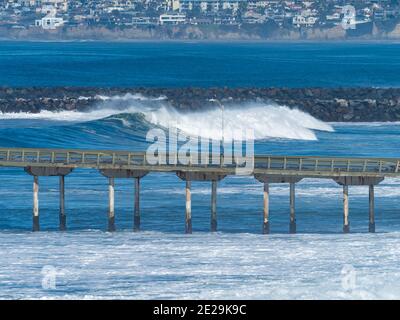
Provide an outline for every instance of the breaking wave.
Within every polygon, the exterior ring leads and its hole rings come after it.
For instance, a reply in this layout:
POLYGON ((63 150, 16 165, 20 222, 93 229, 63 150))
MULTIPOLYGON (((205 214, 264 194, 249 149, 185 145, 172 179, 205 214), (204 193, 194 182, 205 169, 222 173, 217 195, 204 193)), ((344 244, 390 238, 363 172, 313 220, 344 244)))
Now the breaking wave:
POLYGON ((231 105, 223 110, 219 108, 190 112, 181 112, 166 102, 164 97, 154 98, 148 98, 141 95, 128 94, 123 96, 107 97, 103 96, 98 98, 103 101, 91 110, 86 112, 74 111, 61 111, 57 112, 43 111, 36 113, 8 113, 0 114, 0 119, 17 120, 25 119, 51 121, 85 122, 106 119, 117 115, 123 126, 135 127, 135 123, 130 123, 132 114, 143 114, 142 120, 147 122, 151 125, 167 128, 174 127, 192 136, 199 136, 219 140, 223 135, 225 139, 232 139, 237 133, 241 134, 250 129, 254 131, 254 138, 259 140, 263 139, 274 138, 309 140, 318 140, 314 131, 334 131, 331 125, 317 119, 306 113, 299 110, 277 105, 270 103, 248 103, 240 105, 231 105))

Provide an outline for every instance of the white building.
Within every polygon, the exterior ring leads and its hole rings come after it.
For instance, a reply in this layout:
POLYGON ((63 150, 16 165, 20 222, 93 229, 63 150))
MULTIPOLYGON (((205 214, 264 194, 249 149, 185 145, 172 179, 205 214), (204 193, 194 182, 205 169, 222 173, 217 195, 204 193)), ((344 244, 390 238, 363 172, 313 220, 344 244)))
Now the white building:
POLYGON ((43 6, 39 8, 38 7, 37 12, 45 15, 50 15, 55 16, 57 12, 57 9, 51 4, 44 4, 46 5, 41 5, 43 6))
POLYGON ((331 21, 337 21, 341 20, 341 16, 340 13, 336 12, 330 15, 326 15, 326 20, 331 21))
POLYGON ((56 17, 57 11, 55 10, 49 13, 44 17, 41 19, 35 20, 35 25, 36 27, 40 27, 45 30, 54 30, 64 25, 65 21, 64 22, 63 18, 56 17))
MULTIPOLYGON (((38 5, 42 2, 39 0, 18 0, 18 3, 23 6, 26 7, 33 7, 38 5)), ((15 1, 8 1, 9 3, 13 2, 17 2, 15 1)))
POLYGON ((67 12, 68 10, 68 0, 44 0, 46 1, 42 1, 42 3, 45 3, 53 5, 59 12, 67 12))
POLYGON ((167 24, 172 24, 174 25, 184 23, 186 22, 186 15, 184 14, 162 14, 161 16, 160 14, 159 21, 160 25, 167 24))
POLYGON ((263 23, 265 22, 267 17, 264 15, 251 11, 247 11, 242 18, 245 23, 252 24, 263 23))
POLYGON ((239 1, 223 1, 222 4, 222 9, 225 10, 232 10, 234 12, 238 11, 239 7, 239 1))
POLYGON ((180 0, 166 0, 166 4, 167 10, 171 10, 176 11, 180 9, 180 0))
POLYGON ((54 17, 50 16, 47 16, 43 18, 35 21, 35 25, 38 27, 42 27, 45 30, 54 30, 58 28, 59 27, 64 25, 64 21, 63 18, 54 17))
POLYGON ((239 9, 240 3, 248 1, 246 0, 179 0, 179 11, 189 11, 193 10, 196 6, 199 7, 202 12, 217 12, 223 10, 229 10, 236 11, 239 9))

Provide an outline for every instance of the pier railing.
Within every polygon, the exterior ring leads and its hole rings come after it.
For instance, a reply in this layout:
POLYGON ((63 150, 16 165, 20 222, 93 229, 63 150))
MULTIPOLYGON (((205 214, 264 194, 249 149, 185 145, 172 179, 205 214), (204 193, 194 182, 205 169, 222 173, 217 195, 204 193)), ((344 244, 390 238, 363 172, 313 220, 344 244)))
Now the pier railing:
MULTIPOLYGON (((56 149, 0 148, 0 166, 24 167, 33 166, 79 168, 90 168, 107 169, 112 168, 135 169, 142 169, 158 171, 172 171, 181 170, 214 171, 229 174, 234 172, 235 168, 243 166, 243 158, 234 158, 229 162, 225 161, 218 155, 206 155, 207 162, 200 154, 192 154, 186 165, 179 162, 176 154, 156 154, 161 161, 155 164, 153 159, 148 159, 145 152, 114 151, 100 150, 78 150, 56 149)), ((333 157, 257 155, 252 159, 255 173, 261 173, 266 172, 298 174, 316 176, 334 176, 344 174, 351 175, 364 174, 362 175, 392 176, 400 174, 400 159, 384 158, 349 158, 333 157)))

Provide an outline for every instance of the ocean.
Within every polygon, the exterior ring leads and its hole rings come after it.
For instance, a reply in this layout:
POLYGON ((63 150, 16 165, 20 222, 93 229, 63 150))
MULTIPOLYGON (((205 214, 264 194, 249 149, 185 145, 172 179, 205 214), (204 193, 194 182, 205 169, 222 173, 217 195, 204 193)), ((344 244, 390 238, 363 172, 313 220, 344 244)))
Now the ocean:
MULTIPOLYGON (((58 178, 40 177, 40 214, 41 232, 32 233, 32 178, 21 169, 0 167, 0 298, 83 299, 113 298, 154 299, 192 298, 213 299, 367 299, 400 298, 400 215, 400 178, 385 179, 376 189, 376 234, 368 234, 368 186, 349 187, 351 234, 342 235, 342 188, 331 180, 305 179, 296 185, 297 234, 289 235, 289 186, 284 183, 271 185, 271 235, 262 235, 263 186, 251 176, 228 176, 218 184, 218 233, 209 233, 211 183, 195 181, 192 186, 193 235, 184 235, 185 184, 175 174, 150 174, 142 179, 141 192, 142 232, 133 234, 133 180, 116 180, 116 233, 107 233, 108 181, 95 170, 76 170, 66 177, 67 232, 58 232, 58 178), (47 282, 49 275, 55 276, 52 286, 47 282)), ((151 86, 155 87, 212 86, 356 87, 399 87, 400 45, 393 43, 309 43, 305 44, 219 43, 60 43, 0 42, 0 86, 22 87, 41 86, 151 86)), ((129 96, 107 97, 89 112, 42 112, 38 114, 19 113, 0 114, 0 147, 27 147, 144 150, 150 145, 145 136, 149 129, 162 128, 173 122, 180 129, 193 135, 199 132, 209 136, 218 136, 221 126, 219 110, 182 114, 161 100, 135 95, 134 88, 129 96)), ((325 123, 301 112, 263 102, 242 104, 224 112, 225 131, 252 126, 256 135, 255 154, 342 156, 399 157, 400 123, 325 123)))
POLYGON ((184 86, 217 87, 227 86, 232 87, 335 87, 372 86, 376 87, 399 86, 400 54, 400 43, 289 43, 240 43, 152 42, 120 43, 85 42, 0 42, 0 86, 30 86, 125 86, 180 87, 184 86))

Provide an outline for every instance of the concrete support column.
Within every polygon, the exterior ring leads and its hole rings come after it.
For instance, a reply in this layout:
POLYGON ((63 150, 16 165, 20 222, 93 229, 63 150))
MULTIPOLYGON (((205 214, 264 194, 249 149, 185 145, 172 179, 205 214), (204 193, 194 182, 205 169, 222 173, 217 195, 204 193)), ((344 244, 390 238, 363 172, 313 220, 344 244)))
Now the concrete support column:
POLYGON ((296 227, 295 208, 295 183, 290 183, 290 221, 289 232, 292 234, 296 233, 296 227))
POLYGON ((135 193, 134 212, 134 232, 136 232, 140 231, 140 178, 135 178, 135 193))
POLYGON ((60 231, 65 231, 66 229, 66 223, 65 204, 65 176, 59 176, 59 181, 60 203, 59 222, 59 227, 60 231))
POLYGON ((190 180, 186 180, 186 208, 185 227, 185 231, 187 234, 191 234, 192 232, 192 226, 191 207, 191 182, 190 180))
POLYGON ((109 205, 108 224, 108 231, 110 232, 114 232, 115 230, 115 212, 114 208, 115 204, 115 198, 114 193, 115 193, 114 189, 115 187, 114 178, 109 178, 109 205))
POLYGON ((344 233, 348 233, 350 232, 349 217, 349 202, 348 189, 348 185, 343 185, 343 231, 344 233))
POLYGON ((374 233, 375 231, 375 221, 374 202, 374 185, 369 185, 369 232, 374 233))
POLYGON ((40 230, 39 221, 39 181, 38 176, 34 176, 33 189, 33 225, 32 229, 34 232, 40 230))
POLYGON ((264 183, 264 193, 263 218, 263 234, 268 234, 270 233, 269 214, 269 185, 268 183, 264 183))
POLYGON ((211 202, 211 232, 216 232, 217 230, 217 208, 216 210, 217 203, 216 205, 217 199, 217 181, 213 179, 212 183, 211 202))

